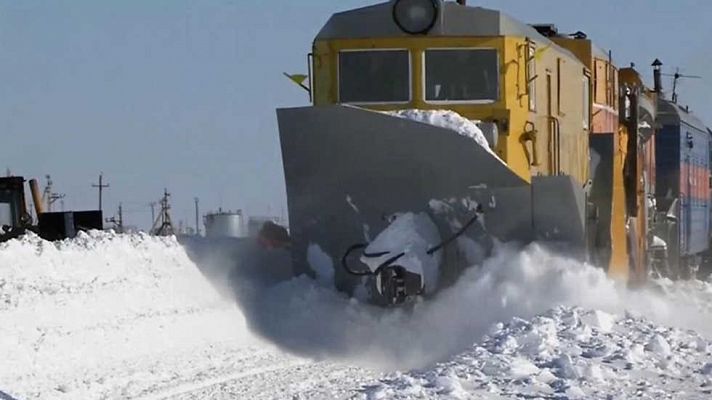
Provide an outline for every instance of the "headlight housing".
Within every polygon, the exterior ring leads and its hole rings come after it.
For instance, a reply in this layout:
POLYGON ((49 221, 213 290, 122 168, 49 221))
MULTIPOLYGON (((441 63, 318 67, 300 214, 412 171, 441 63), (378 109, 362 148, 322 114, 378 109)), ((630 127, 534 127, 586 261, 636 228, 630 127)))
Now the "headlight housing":
POLYGON ((439 15, 440 7, 439 0, 395 0, 393 7, 393 18, 395 22, 401 30, 409 34, 425 34, 430 31, 435 24, 439 15))

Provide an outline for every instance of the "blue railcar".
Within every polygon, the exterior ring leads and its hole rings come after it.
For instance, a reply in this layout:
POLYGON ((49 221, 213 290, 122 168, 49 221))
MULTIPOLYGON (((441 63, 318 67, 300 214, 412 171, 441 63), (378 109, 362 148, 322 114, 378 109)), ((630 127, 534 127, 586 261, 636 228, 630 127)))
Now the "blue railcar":
POLYGON ((686 108, 667 100, 659 99, 657 120, 659 130, 656 136, 656 203, 659 214, 656 235, 664 239, 668 247, 670 273, 675 276, 687 276, 692 269, 701 265, 702 256, 710 249, 710 145, 711 137, 708 128, 686 108))

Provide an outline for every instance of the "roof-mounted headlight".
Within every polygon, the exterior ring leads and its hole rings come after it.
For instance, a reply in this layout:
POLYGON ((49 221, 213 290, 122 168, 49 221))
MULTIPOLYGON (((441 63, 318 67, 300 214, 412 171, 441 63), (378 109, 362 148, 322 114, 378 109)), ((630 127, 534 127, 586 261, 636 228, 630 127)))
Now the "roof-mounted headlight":
POLYGON ((435 24, 439 13, 439 0, 395 0, 393 7, 393 17, 395 22, 401 30, 409 34, 424 34, 431 30, 435 24))

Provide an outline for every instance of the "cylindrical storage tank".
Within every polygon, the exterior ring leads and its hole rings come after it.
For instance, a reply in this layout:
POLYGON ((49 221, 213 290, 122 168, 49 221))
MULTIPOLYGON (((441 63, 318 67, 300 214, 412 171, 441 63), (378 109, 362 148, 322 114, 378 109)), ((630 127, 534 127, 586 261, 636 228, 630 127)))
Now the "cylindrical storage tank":
POLYGON ((207 214, 204 219, 206 235, 208 237, 246 237, 247 234, 242 213, 239 211, 237 212, 220 212, 207 214))

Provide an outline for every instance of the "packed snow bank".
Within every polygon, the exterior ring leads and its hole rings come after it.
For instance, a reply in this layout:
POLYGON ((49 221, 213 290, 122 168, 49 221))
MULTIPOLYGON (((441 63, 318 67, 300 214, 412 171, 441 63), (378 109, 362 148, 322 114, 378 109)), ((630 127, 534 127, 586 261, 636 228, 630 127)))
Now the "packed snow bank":
POLYGON ((660 281, 646 290, 630 291, 608 279, 601 270, 551 254, 536 244, 522 249, 508 245, 498 246, 493 257, 466 272, 454 286, 411 308, 384 309, 367 306, 336 291, 330 279, 316 281, 304 276, 282 280, 290 274, 282 252, 260 256, 257 268, 243 268, 229 252, 218 257, 207 248, 201 253, 220 265, 202 269, 214 279, 230 279, 230 294, 236 297, 242 314, 215 291, 175 239, 93 233, 68 242, 50 243, 31 236, 0 245, 0 396, 20 399, 167 398, 211 398, 228 395, 255 398, 279 398, 311 393, 318 398, 344 397, 360 386, 364 396, 388 398, 420 393, 427 397, 472 398, 533 392, 542 397, 632 397, 634 392, 655 398, 660 387, 676 397, 706 398, 712 366, 709 346, 712 335, 712 287, 709 283, 660 281), (367 370, 289 357, 258 341, 246 330, 245 321, 262 336, 293 353, 389 370, 423 367, 424 372, 388 375, 379 381, 367 370))
POLYGON ((128 398, 148 390, 147 386, 180 376, 183 365, 189 374, 197 358, 205 357, 204 350, 207 346, 229 350, 238 342, 251 343, 255 340, 246 330, 244 319, 234 305, 219 295, 190 260, 174 238, 158 238, 145 235, 123 235, 95 232, 65 242, 51 243, 32 235, 0 245, 0 390, 20 399, 39 398, 57 399, 128 398), (169 365, 161 365, 167 359, 169 365))
POLYGON ((712 285, 702 282, 676 283, 664 281, 649 288, 633 291, 609 279, 602 270, 552 254, 535 243, 523 249, 508 245, 499 245, 494 255, 481 266, 468 269, 454 286, 442 291, 433 299, 400 309, 383 309, 365 305, 311 279, 303 276, 271 286, 256 287, 251 277, 240 273, 239 267, 232 278, 238 302, 252 328, 266 338, 292 352, 318 358, 329 357, 387 370, 426 367, 434 362, 447 360, 480 340, 493 324, 516 317, 529 318, 561 305, 578 306, 619 316, 627 313, 641 315, 658 324, 696 330, 702 335, 712 336, 712 285))
POLYGON ((469 137, 499 160, 502 161, 491 148, 484 134, 475 121, 470 120, 451 110, 430 110, 409 109, 403 110, 387 112, 388 114, 411 120, 436 126, 452 130, 463 136, 469 137))
POLYGON ((692 331, 660 327, 645 319, 629 315, 617 317, 598 311, 588 311, 580 308, 560 306, 530 320, 515 318, 507 323, 497 323, 480 342, 448 362, 442 363, 426 371, 390 374, 364 390, 364 398, 374 399, 447 398, 490 398, 494 397, 592 399, 629 398, 682 398, 699 399, 712 397, 712 346, 709 340, 692 331))

